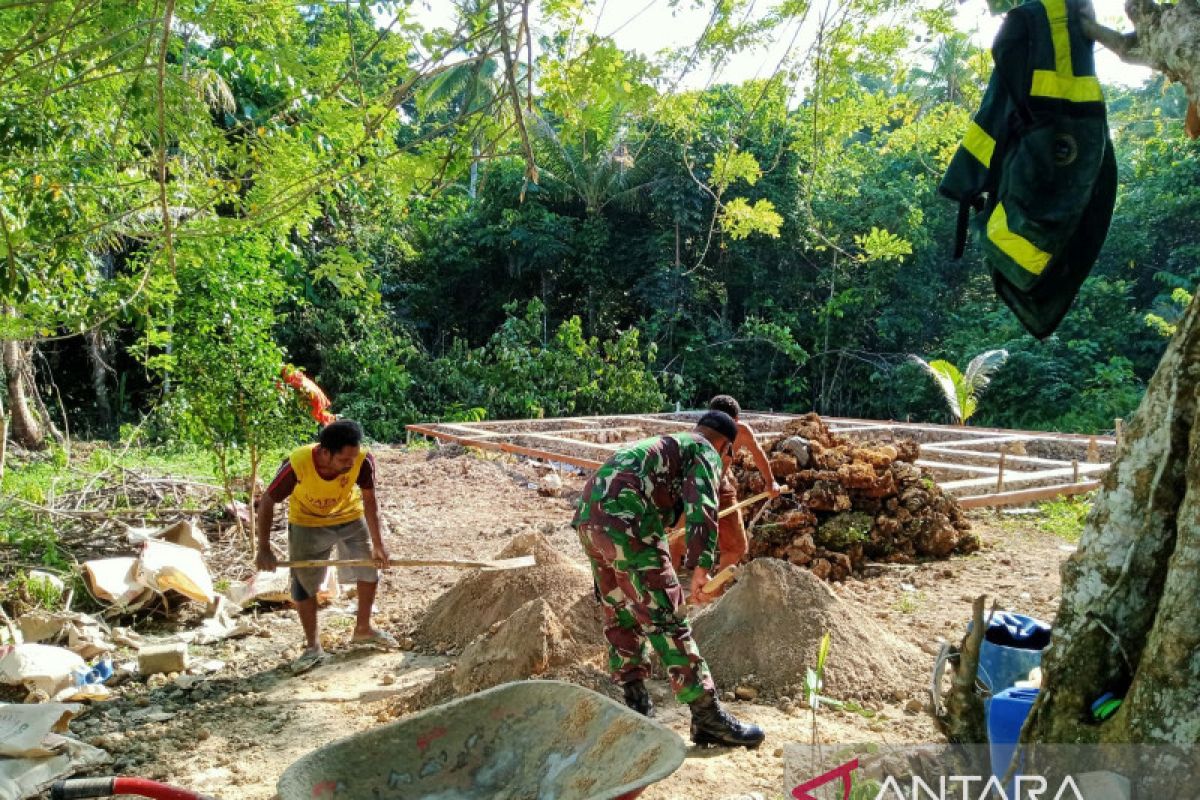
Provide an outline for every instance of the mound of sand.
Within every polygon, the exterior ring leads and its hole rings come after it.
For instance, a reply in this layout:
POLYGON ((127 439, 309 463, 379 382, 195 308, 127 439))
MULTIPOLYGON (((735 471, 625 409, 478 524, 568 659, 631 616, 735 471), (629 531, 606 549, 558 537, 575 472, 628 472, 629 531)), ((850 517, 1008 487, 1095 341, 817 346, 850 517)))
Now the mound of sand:
POLYGON ((546 599, 537 598, 523 605, 507 619, 494 626, 492 630, 469 643, 458 659, 453 676, 454 691, 461 695, 483 690, 506 682, 544 675, 550 668, 568 662, 574 643, 546 599))
POLYGON ((750 685, 767 695, 802 697, 806 669, 816 666, 818 647, 825 632, 831 634, 831 649, 826 663, 823 694, 834 698, 866 700, 906 698, 921 690, 928 665, 915 647, 890 635, 854 602, 839 599, 827 585, 809 571, 778 559, 758 558, 743 569, 736 584, 721 599, 700 613, 694 621, 694 636, 720 690, 729 692, 738 684, 750 685))
POLYGON ((452 648, 460 650, 532 601, 540 599, 546 602, 569 639, 583 649, 594 650, 603 646, 602 619, 600 607, 593 597, 593 582, 588 569, 554 547, 540 533, 528 532, 514 537, 496 558, 509 558, 531 555, 536 559, 536 567, 518 570, 470 573, 434 601, 414 633, 415 643, 422 649, 444 651, 452 648))

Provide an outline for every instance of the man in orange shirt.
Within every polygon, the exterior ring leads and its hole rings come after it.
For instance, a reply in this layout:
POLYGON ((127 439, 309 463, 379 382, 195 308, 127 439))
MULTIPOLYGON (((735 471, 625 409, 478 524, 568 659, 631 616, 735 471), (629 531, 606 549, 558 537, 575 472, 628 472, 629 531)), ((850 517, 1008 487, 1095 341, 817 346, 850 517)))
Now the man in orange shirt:
MULTIPOLYGON (((765 482, 766 489, 772 498, 777 497, 783 489, 775 480, 768 457, 758 443, 753 428, 738 420, 741 410, 738 401, 730 395, 719 395, 712 398, 709 405, 710 411, 720 411, 733 418, 737 426, 737 435, 729 456, 723 458, 724 466, 719 485, 719 511, 723 512, 738 502, 737 489, 731 465, 733 456, 742 448, 748 449, 765 482)), ((728 567, 739 563, 749 550, 749 544, 741 510, 719 517, 718 541, 719 561, 711 573, 715 576, 728 567)), ((678 537, 671 546, 672 561, 678 566, 682 561, 685 544, 683 537, 678 537)))
POLYGON ((310 417, 321 426, 329 425, 337 420, 337 416, 329 411, 331 404, 329 398, 318 385, 301 370, 285 365, 282 369, 281 376, 284 383, 301 393, 308 401, 310 408, 310 417))
MULTIPOLYGON (((374 560, 376 567, 339 567, 339 581, 357 583, 358 612, 352 642, 397 647, 395 638, 371 626, 371 616, 378 580, 378 569, 386 566, 389 556, 382 541, 375 487, 375 461, 362 445, 363 429, 353 420, 339 420, 322 429, 317 443, 298 447, 283 464, 260 501, 257 516, 257 569, 273 572, 279 562, 269 543, 275 505, 289 499, 288 560, 328 560, 336 547, 338 560, 374 560)), ((306 649, 292 667, 298 672, 315 665, 324 655, 317 632, 317 592, 325 578, 326 568, 294 568, 291 573, 291 593, 306 637, 306 649)))

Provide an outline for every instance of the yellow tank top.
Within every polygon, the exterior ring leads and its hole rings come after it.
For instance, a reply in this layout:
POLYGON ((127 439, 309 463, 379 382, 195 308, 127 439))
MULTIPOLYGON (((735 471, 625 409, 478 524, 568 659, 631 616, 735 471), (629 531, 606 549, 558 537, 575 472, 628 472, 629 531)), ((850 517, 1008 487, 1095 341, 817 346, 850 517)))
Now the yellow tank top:
POLYGON ((366 449, 361 449, 352 469, 347 473, 330 480, 323 479, 317 471, 313 458, 316 443, 298 447, 292 452, 289 459, 296 478, 296 485, 290 497, 288 518, 290 523, 307 527, 324 527, 340 525, 353 521, 365 515, 361 491, 357 484, 360 471, 367 454, 366 449))

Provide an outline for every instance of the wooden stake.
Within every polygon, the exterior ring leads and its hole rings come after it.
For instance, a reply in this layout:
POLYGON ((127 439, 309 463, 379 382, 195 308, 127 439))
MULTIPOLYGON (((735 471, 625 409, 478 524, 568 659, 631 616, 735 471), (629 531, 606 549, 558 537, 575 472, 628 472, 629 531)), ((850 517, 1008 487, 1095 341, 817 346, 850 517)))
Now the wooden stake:
POLYGON ((1072 482, 1076 483, 1079 482, 1080 477, 1080 473, 1079 464, 1078 460, 1072 460, 1072 469, 1073 473, 1072 482))
POLYGON ((1031 503, 1055 498, 1061 496, 1081 494, 1098 489, 1101 485, 1099 481, 1087 481, 1087 482, 1060 484, 1053 486, 1011 491, 1002 493, 961 497, 957 500, 959 507, 963 509, 1031 503))
MULTIPOLYGON (((536 566, 536 562, 533 556, 495 560, 482 560, 478 561, 447 559, 391 559, 388 563, 388 568, 407 567, 446 567, 464 569, 480 568, 488 571, 517 569, 536 566)), ((312 560, 282 561, 278 563, 278 567, 301 568, 340 567, 373 567, 376 563, 370 559, 359 559, 337 560, 330 559, 326 560, 312 560)))
POLYGON ((1004 473, 1006 462, 1006 452, 1001 451, 998 465, 996 489, 996 493, 998 494, 1003 492, 1004 482, 1004 473))

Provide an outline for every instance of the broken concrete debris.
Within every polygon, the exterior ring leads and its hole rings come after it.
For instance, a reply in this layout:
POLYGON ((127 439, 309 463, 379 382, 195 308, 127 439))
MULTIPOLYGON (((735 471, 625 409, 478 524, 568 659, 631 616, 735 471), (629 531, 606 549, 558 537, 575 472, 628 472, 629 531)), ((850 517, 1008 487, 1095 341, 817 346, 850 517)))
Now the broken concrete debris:
POLYGON ((188 659, 187 645, 180 643, 149 645, 138 650, 138 668, 140 673, 146 676, 159 673, 174 673, 182 672, 187 669, 188 659))
POLYGON ((112 696, 108 686, 115 686, 136 674, 178 673, 187 669, 187 645, 209 643, 260 632, 257 623, 239 617, 241 606, 216 592, 203 556, 208 543, 192 522, 184 521, 159 530, 131 529, 130 540, 139 544, 140 555, 92 560, 83 564, 83 579, 90 593, 101 603, 109 606, 109 614, 128 613, 146 605, 150 600, 167 592, 206 605, 205 617, 198 626, 166 636, 145 637, 128 628, 109 626, 102 617, 76 612, 35 609, 20 616, 8 629, 12 644, 0 648, 0 684, 23 686, 28 693, 26 702, 102 700, 112 696), (126 662, 114 669, 110 656, 120 647, 138 651, 138 662, 126 662))

